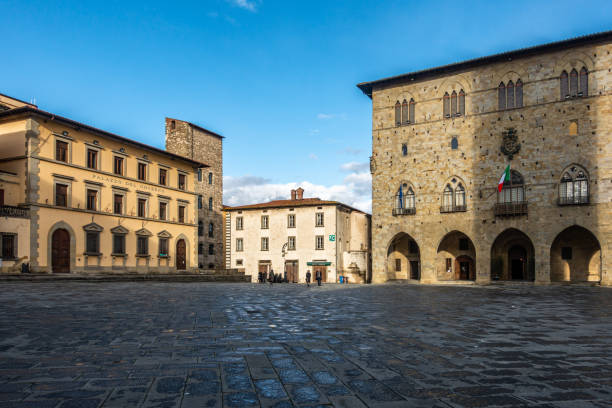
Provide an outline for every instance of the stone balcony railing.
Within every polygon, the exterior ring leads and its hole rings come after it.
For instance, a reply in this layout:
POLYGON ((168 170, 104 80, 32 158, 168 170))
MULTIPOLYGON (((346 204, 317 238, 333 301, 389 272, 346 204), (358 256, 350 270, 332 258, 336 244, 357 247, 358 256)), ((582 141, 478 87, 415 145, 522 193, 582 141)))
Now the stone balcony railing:
POLYGON ((441 206, 440 209, 440 213, 445 213, 462 212, 466 212, 467 210, 467 206, 465 205, 452 205, 448 206, 441 206))
POLYGON ((0 208, 0 217, 26 218, 29 218, 29 208, 14 206, 2 205, 0 208))
POLYGON ((495 204, 494 211, 495 216, 519 216, 528 214, 528 210, 527 201, 519 202, 499 203, 495 204))
POLYGON ((407 208, 395 208, 393 209, 392 214, 393 216, 404 215, 412 215, 416 214, 416 208, 414 207, 411 207, 407 208))
POLYGON ((569 197, 559 197, 557 202, 559 206, 576 205, 586 205, 590 203, 589 195, 575 195, 577 196, 569 197))

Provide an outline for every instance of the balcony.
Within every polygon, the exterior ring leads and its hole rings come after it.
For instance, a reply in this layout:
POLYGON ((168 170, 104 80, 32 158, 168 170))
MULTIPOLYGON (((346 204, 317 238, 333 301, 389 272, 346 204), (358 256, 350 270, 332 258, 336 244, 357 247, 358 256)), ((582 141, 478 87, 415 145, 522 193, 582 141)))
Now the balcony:
POLYGON ((467 206, 465 205, 452 205, 448 206, 441 206, 440 209, 440 213, 445 213, 462 212, 466 212, 467 210, 467 206))
POLYGON ((392 212, 393 217, 394 216, 403 215, 412 215, 416 214, 416 208, 414 207, 410 207, 412 208, 394 208, 392 212))
POLYGON ((494 211, 495 216, 506 217, 519 216, 528 214, 528 210, 527 201, 521 202, 515 202, 499 203, 495 204, 494 211))
POLYGON ((26 218, 29 218, 29 208, 13 206, 2 205, 0 208, 0 217, 26 218))
POLYGON ((559 197, 557 203, 559 206, 578 205, 586 205, 590 203, 589 196, 587 195, 576 195, 578 196, 568 197, 559 197))

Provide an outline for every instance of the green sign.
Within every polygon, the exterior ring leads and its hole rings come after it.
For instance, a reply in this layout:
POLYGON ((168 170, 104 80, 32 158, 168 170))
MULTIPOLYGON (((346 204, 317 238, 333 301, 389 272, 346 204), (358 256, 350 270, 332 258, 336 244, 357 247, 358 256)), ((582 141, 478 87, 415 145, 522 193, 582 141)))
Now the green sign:
POLYGON ((336 237, 335 234, 330 234, 329 237, 329 241, 334 242, 336 237))

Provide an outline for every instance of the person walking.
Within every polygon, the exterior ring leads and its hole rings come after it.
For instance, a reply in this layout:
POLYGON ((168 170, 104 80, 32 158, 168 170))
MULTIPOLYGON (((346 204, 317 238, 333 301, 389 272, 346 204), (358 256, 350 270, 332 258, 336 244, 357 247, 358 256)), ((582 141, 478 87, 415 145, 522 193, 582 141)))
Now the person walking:
POLYGON ((319 268, 316 272, 316 278, 318 286, 321 286, 322 274, 320 269, 319 268))
POLYGON ((275 277, 274 273, 272 269, 270 269, 268 279, 269 277, 270 286, 272 286, 274 281, 275 277))
POLYGON ((307 270, 306 277, 307 288, 308 286, 309 288, 309 286, 311 279, 311 274, 310 270, 307 270))

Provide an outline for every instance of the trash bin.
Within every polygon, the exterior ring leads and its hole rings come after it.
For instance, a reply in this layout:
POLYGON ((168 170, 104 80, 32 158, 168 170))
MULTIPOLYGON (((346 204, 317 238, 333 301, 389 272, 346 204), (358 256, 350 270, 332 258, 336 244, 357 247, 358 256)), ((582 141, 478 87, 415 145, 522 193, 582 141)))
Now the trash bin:
POLYGON ((344 283, 344 278, 343 276, 339 276, 339 283, 342 283, 340 284, 344 283))

